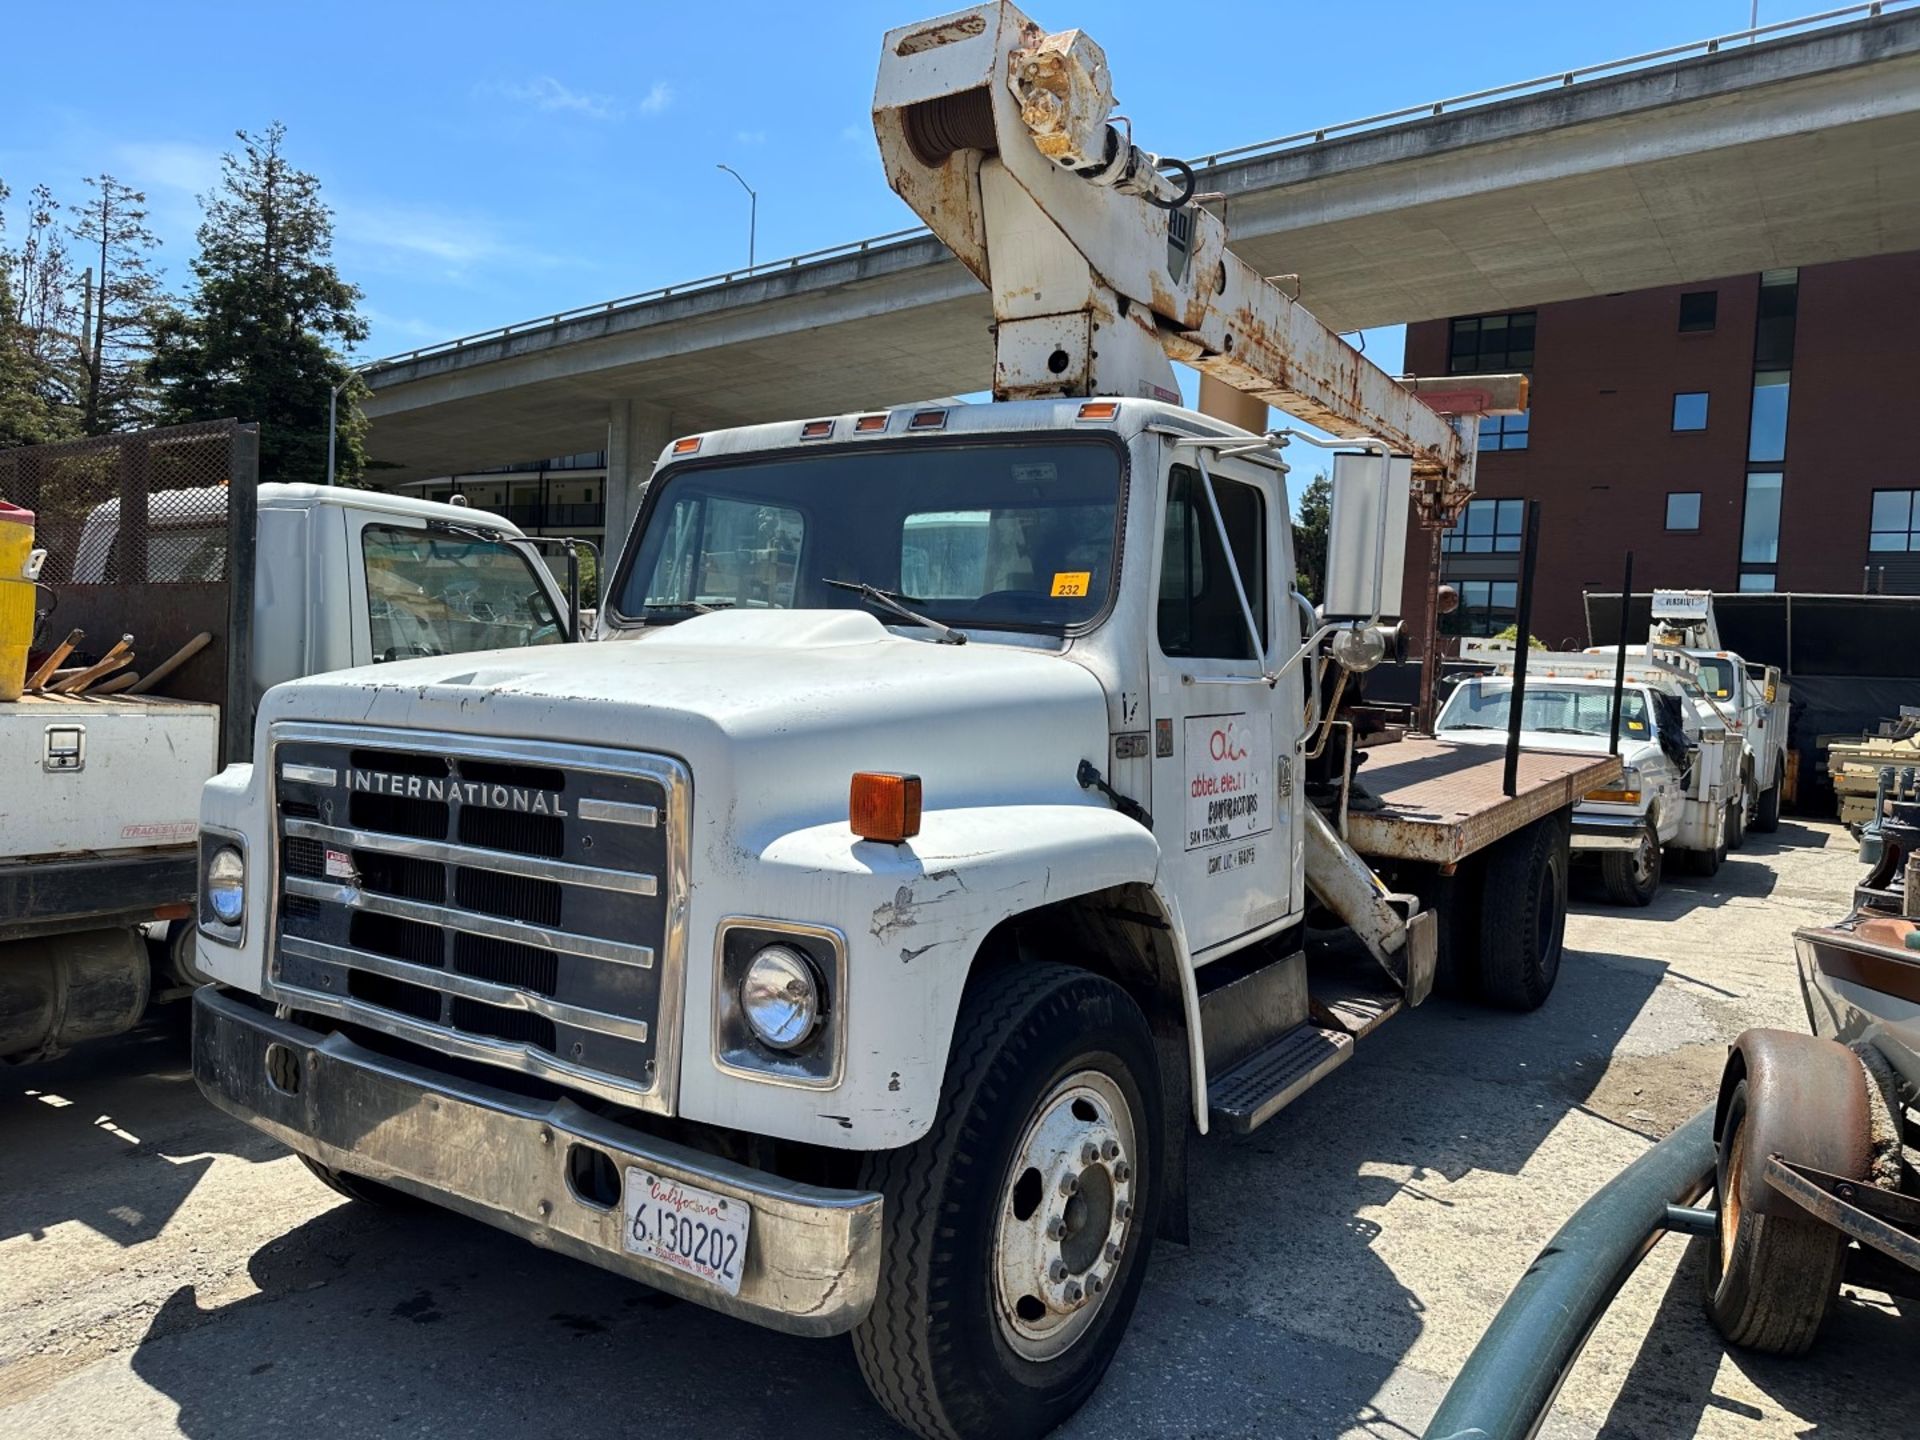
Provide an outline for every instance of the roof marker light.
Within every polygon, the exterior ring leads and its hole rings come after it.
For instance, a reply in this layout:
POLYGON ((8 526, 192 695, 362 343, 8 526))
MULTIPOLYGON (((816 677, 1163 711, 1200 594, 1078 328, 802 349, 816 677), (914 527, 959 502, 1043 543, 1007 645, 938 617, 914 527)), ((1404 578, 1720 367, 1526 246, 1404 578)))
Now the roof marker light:
POLYGON ((1078 410, 1077 419, 1081 421, 1109 421, 1114 419, 1118 412, 1118 401, 1093 401, 1082 404, 1078 410))
POLYGON ((832 434, 834 427, 834 421, 830 419, 815 420, 804 423, 800 433, 800 438, 804 440, 826 438, 832 434))
POLYGON ((858 433, 883 432, 887 426, 889 416, 885 413, 861 415, 855 421, 854 430, 858 433))
POLYGON ((944 429, 947 421, 947 411, 943 409, 926 409, 913 412, 907 428, 912 431, 935 430, 944 429))
POLYGON ((675 441, 672 447, 672 454, 677 456, 697 453, 701 445, 701 437, 697 436, 680 438, 675 441))

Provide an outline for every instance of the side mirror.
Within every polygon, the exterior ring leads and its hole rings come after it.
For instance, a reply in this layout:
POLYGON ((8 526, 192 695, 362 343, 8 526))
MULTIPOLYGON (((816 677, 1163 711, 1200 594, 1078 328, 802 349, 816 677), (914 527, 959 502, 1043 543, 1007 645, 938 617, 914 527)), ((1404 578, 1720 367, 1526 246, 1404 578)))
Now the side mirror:
POLYGON ((1773 704, 1776 700, 1780 681, 1782 677, 1782 673, 1779 667, 1769 665, 1765 670, 1764 698, 1767 704, 1773 704))
POLYGON ((1401 616, 1411 479, 1411 458, 1364 452, 1337 452, 1333 458, 1325 594, 1321 615, 1326 622, 1396 620, 1401 616))

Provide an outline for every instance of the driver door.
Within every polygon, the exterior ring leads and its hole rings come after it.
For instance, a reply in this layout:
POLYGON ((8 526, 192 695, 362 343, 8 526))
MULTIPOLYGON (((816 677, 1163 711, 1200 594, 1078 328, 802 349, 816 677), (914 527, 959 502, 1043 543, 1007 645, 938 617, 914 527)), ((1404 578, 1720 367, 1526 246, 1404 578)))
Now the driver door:
POLYGON ((1156 617, 1148 647, 1153 709, 1155 824, 1165 871, 1175 886, 1196 963, 1243 935, 1285 918, 1297 902, 1292 890, 1298 840, 1293 756, 1301 712, 1299 666, 1271 686, 1264 675, 1300 644, 1297 610, 1292 600, 1292 545, 1284 485, 1275 471, 1245 462, 1208 458, 1218 521, 1193 446, 1169 447, 1161 478, 1156 617), (1234 579, 1237 570, 1257 633, 1250 635, 1234 579))

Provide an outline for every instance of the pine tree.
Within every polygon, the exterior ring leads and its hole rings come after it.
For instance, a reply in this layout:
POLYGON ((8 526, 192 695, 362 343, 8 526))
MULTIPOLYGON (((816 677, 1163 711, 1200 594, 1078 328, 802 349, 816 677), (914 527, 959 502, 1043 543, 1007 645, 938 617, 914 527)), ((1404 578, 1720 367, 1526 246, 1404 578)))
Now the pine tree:
POLYGON ((1331 487, 1327 475, 1317 474, 1302 493, 1294 533, 1297 589, 1316 605, 1322 602, 1324 595, 1330 522, 1331 487))
POLYGON ((146 363, 160 298, 159 283, 149 258, 159 242, 146 225, 145 196, 105 174, 85 180, 95 193, 87 203, 70 207, 75 222, 69 228, 91 270, 79 343, 80 393, 80 428, 87 435, 104 434, 144 418, 148 411, 146 363))
MULTIPOLYGON (((43 443, 76 434, 75 317, 71 303, 72 275, 55 219, 58 210, 50 191, 42 184, 30 193, 24 239, 17 250, 0 245, 0 446, 43 443)), ((8 187, 0 181, 0 204, 9 196, 8 187)))
POLYGON ((221 184, 206 200, 188 308, 166 313, 156 330, 150 373, 162 388, 164 417, 172 423, 228 417, 260 423, 262 478, 286 482, 325 481, 329 395, 340 383, 337 473, 346 482, 363 470, 365 422, 355 402, 365 392, 329 342, 350 346, 366 338, 367 326, 354 310, 361 292, 340 278, 331 261, 332 221, 315 177, 292 166, 284 152, 285 127, 276 121, 261 135, 237 132, 241 150, 224 156, 221 184))

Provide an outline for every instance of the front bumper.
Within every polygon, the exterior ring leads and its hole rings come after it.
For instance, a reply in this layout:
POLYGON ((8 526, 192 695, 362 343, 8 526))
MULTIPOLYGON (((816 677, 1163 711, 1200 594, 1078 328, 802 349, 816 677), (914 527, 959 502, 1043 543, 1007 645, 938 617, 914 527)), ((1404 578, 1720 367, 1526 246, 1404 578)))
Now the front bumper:
POLYGON ((1576 806, 1571 823, 1571 849, 1577 853, 1633 852, 1639 845, 1646 832, 1647 822, 1645 816, 1622 813, 1618 814, 1592 811, 1576 806))
POLYGON ((553 1102, 524 1098, 376 1054, 337 1034, 321 1034, 209 986, 194 1001, 194 1072, 200 1088, 213 1104, 324 1165, 377 1180, 564 1253, 700 1304, 789 1333, 820 1336, 846 1332, 864 1318, 874 1299, 880 1259, 882 1198, 878 1193, 824 1189, 785 1180, 604 1119, 565 1099, 553 1102), (739 1297, 623 1249, 623 1205, 601 1206, 580 1197, 568 1181, 570 1154, 577 1145, 600 1151, 623 1177, 629 1165, 747 1202, 753 1209, 739 1297))

